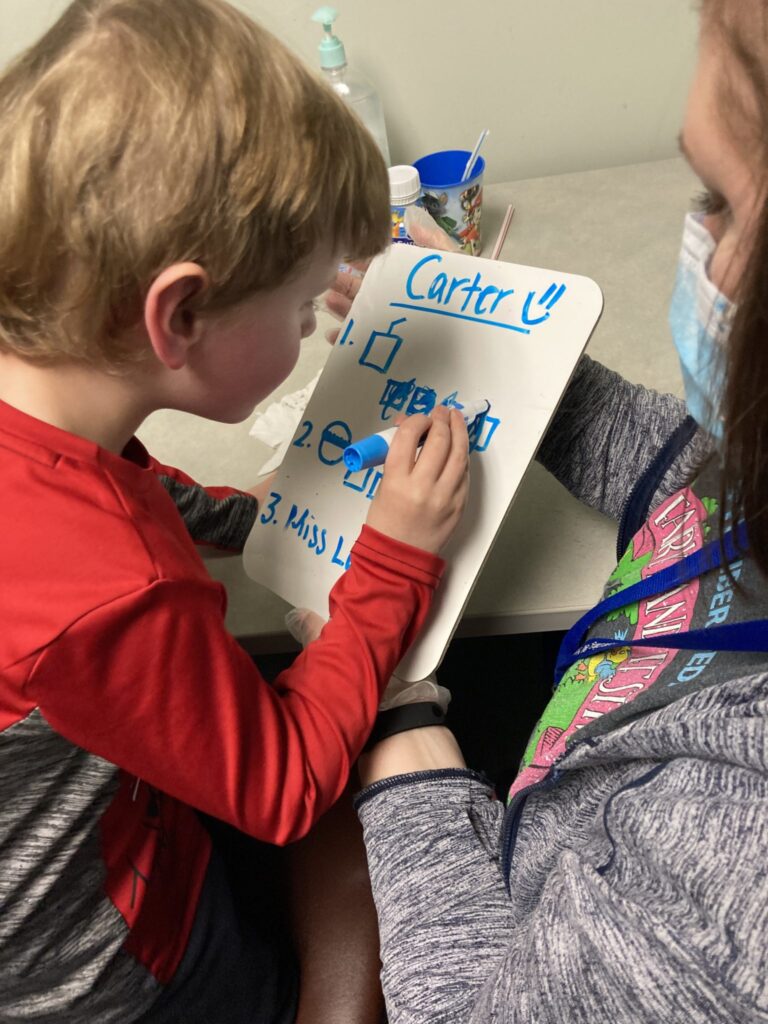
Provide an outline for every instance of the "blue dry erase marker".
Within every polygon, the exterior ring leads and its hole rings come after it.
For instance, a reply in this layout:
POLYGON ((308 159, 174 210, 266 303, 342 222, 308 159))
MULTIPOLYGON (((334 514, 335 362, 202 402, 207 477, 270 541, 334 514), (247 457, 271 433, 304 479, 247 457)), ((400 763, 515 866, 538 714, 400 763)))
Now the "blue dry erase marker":
MULTIPOLYGON (((387 456, 391 441, 397 431, 398 427, 393 427, 365 438, 345 448, 343 455, 343 461, 348 470, 355 472, 374 466, 383 464, 387 456)), ((486 399, 455 406, 462 415, 468 427, 477 419, 490 411, 490 404, 486 399)))

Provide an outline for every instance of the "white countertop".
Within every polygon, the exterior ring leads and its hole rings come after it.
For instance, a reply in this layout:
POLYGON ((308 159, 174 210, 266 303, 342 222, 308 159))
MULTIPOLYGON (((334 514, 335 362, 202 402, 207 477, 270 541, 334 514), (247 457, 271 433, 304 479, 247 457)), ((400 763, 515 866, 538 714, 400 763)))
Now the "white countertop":
MULTIPOLYGON (((486 186, 483 207, 484 254, 489 254, 509 202, 516 207, 501 259, 589 276, 601 286, 605 300, 604 314, 588 346, 589 354, 631 379, 661 390, 682 394, 677 358, 669 338, 666 319, 685 213, 697 183, 682 159, 664 161, 486 186)), ((601 587, 615 564, 616 524, 577 502, 536 463, 530 467, 471 598, 457 635, 487 635, 568 628, 600 595, 601 587)), ((271 450, 248 435, 252 420, 233 426, 162 410, 149 418, 138 434, 156 458, 186 471, 201 483, 251 487, 271 450)), ((229 596, 228 627, 250 651, 261 654, 295 648, 282 623, 287 604, 245 575, 239 557, 207 558, 210 573, 226 585, 229 596)), ((265 404, 304 386, 322 366, 330 350, 323 333, 335 322, 326 314, 319 315, 317 332, 304 342, 300 360, 291 376, 265 404)))

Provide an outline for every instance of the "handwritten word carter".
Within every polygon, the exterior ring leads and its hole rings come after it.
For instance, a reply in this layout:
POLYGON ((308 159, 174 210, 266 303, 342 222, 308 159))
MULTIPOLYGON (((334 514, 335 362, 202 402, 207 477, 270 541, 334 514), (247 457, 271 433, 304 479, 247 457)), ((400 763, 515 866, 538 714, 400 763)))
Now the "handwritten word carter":
POLYGON ((493 315, 503 299, 513 294, 515 289, 505 289, 492 285, 484 285, 481 274, 476 272, 472 281, 469 277, 450 277, 443 272, 438 272, 429 282, 427 274, 419 273, 431 262, 442 262, 442 257, 436 253, 421 258, 411 269, 406 282, 406 291, 409 298, 415 301, 421 301, 427 298, 443 305, 449 305, 456 294, 464 299, 460 307, 460 312, 466 312, 474 298, 474 306, 470 311, 476 316, 493 315), (489 301, 490 307, 485 306, 489 301))
POLYGON ((435 267, 427 265, 442 262, 443 257, 438 254, 430 254, 417 261, 406 278, 406 294, 411 303, 391 302, 391 307, 419 310, 436 314, 505 328, 529 335, 532 328, 544 323, 549 319, 552 311, 566 293, 567 285, 553 282, 540 294, 535 290, 529 290, 521 305, 520 324, 512 324, 502 310, 498 314, 502 319, 491 320, 503 300, 515 294, 515 289, 507 289, 484 283, 481 272, 476 272, 474 278, 450 276, 442 271, 434 273, 435 267), (433 302, 440 306, 448 306, 453 303, 452 311, 421 304, 425 302, 433 302))

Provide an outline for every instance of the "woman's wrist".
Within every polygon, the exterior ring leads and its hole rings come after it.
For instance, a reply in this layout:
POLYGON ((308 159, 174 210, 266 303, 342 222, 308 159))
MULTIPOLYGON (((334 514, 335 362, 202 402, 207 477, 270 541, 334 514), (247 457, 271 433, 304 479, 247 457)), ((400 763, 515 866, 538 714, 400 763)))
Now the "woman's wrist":
POLYGON ((384 779, 408 773, 452 768, 467 768, 455 737, 446 726, 429 726, 411 729, 385 738, 359 757, 358 768, 361 784, 367 786, 384 779))

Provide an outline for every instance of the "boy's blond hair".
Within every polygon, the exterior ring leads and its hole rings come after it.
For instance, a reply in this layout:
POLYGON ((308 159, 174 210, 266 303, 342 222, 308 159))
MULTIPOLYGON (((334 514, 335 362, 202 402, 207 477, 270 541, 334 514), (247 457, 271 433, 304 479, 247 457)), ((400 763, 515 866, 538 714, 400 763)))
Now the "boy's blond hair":
POLYGON ((376 146, 338 97, 270 34, 222 0, 75 0, 55 25, 0 76, 0 348, 40 362, 75 360, 118 366, 136 358, 125 329, 139 320, 148 284, 168 265, 188 260, 200 263, 210 275, 211 287, 198 301, 198 308, 211 311, 227 308, 258 291, 279 286, 324 242, 352 257, 372 256, 387 244, 389 213, 386 169, 376 146))

